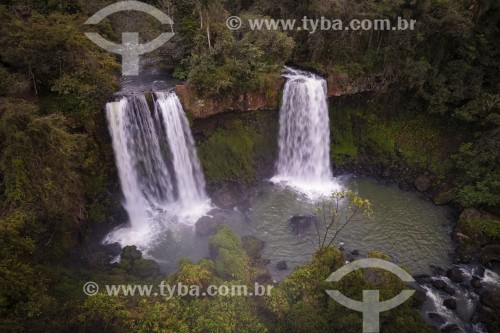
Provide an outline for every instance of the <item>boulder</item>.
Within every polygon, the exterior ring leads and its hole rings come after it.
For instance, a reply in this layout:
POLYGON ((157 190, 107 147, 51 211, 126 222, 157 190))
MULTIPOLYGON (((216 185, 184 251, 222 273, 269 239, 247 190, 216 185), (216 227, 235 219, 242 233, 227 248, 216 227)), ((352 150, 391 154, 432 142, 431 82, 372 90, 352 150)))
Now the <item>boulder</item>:
POLYGON ((463 274, 462 274, 461 270, 457 267, 453 267, 446 272, 446 276, 452 281, 456 283, 462 283, 464 280, 463 274))
POLYGON ((500 244, 491 244, 482 248, 479 256, 480 260, 483 265, 487 265, 491 263, 489 262, 495 261, 500 262, 500 244))
POLYGON ((122 252, 123 250, 121 246, 118 242, 114 242, 116 243, 103 245, 103 246, 105 253, 113 257, 119 256, 122 252))
POLYGON ((425 174, 422 174, 415 179, 414 184, 418 191, 423 192, 429 190, 432 185, 432 178, 425 174))
POLYGON ((223 223, 224 222, 220 219, 209 216, 203 216, 196 222, 195 227, 195 229, 197 234, 204 237, 209 236, 215 235, 217 232, 219 228, 223 223))
POLYGON ((455 299, 449 298, 444 300, 443 305, 449 309, 454 310, 457 308, 457 303, 455 299))
POLYGON ((317 223, 317 217, 314 215, 296 215, 298 216, 294 216, 289 220, 289 224, 291 225, 293 233, 297 235, 306 231, 314 224, 317 223))
POLYGON ((428 313, 429 318, 435 323, 441 325, 445 323, 446 321, 442 316, 437 313, 436 313, 430 312, 432 313, 428 313))
POLYGON ((448 324, 441 328, 442 333, 443 332, 453 332, 460 331, 460 328, 455 324, 448 324))
POLYGON ((142 258, 142 253, 140 250, 139 251, 135 245, 131 246, 125 246, 122 251, 121 256, 121 260, 132 260, 130 261, 138 260, 142 258))
POLYGON ((282 260, 284 261, 278 261, 276 264, 276 268, 279 270, 287 270, 288 268, 286 261, 282 260))
POLYGON ((261 252, 265 245, 265 242, 253 236, 247 235, 249 236, 246 236, 242 237, 242 245, 248 256, 253 259, 257 259, 261 257, 261 252))
POLYGON ((233 209, 236 205, 242 201, 242 193, 238 186, 227 183, 219 187, 214 190, 211 197, 215 205, 221 208, 226 209, 233 209))
POLYGON ((471 286, 476 289, 481 289, 482 287, 481 279, 477 276, 473 276, 471 280, 471 286))
POLYGON ((430 284, 433 282, 431 277, 427 274, 416 274, 418 275, 414 275, 413 277, 416 282, 421 285, 424 284, 430 284))
POLYGON ((454 288, 448 285, 447 284, 444 288, 444 291, 450 295, 454 295, 456 292, 454 288))
POLYGON ((434 280, 432 283, 433 286, 437 289, 443 289, 447 286, 446 282, 443 282, 445 281, 438 279, 440 280, 434 280))
POLYGON ((358 256, 359 254, 359 250, 354 250, 350 252, 352 253, 351 254, 354 256, 358 256))

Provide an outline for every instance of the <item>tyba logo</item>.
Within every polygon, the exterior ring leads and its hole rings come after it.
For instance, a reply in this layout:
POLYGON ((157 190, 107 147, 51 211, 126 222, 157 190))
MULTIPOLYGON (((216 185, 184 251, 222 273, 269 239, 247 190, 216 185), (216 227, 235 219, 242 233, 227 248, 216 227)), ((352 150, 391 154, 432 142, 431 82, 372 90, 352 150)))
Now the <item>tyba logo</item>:
MULTIPOLYGON (((122 44, 116 44, 105 39, 97 33, 89 32, 84 34, 96 44, 107 51, 122 55, 122 75, 133 76, 139 74, 139 56, 153 51, 161 46, 174 36, 174 32, 166 32, 162 33, 152 41, 144 44, 139 44, 139 32, 126 32, 122 33, 122 44)), ((136 1, 123 1, 107 6, 96 13, 84 23, 88 25, 96 25, 109 15, 123 11, 139 11, 147 13, 159 20, 163 24, 168 24, 172 25, 173 21, 168 16, 158 9, 148 4, 136 1)))
MULTIPOLYGON (((379 290, 363 290, 363 302, 348 298, 337 290, 327 290, 328 295, 343 306, 363 313, 363 333, 375 333, 379 332, 379 313, 395 308, 400 305, 412 296, 415 290, 404 290, 392 299, 384 301, 379 301, 379 290)), ((376 268, 383 269, 392 273, 399 277, 403 282, 414 282, 414 279, 405 271, 398 266, 390 262, 380 259, 368 258, 352 262, 342 267, 330 275, 326 281, 331 282, 338 282, 346 275, 357 270, 367 268, 376 268)))

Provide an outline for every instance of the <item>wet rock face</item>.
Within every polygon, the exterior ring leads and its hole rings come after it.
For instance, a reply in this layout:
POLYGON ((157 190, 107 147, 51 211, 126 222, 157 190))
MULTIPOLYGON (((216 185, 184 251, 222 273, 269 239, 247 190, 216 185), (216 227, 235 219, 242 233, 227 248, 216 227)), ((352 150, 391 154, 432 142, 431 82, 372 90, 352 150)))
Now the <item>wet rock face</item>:
POLYGON ((447 286, 445 282, 442 280, 436 280, 432 282, 432 284, 435 288, 439 289, 443 289, 447 286))
POLYGON ((188 84, 183 84, 175 86, 175 91, 181 102, 185 110, 190 112, 194 118, 206 118, 213 115, 233 110, 242 111, 253 111, 265 108, 277 108, 278 104, 278 92, 282 90, 284 81, 280 79, 273 84, 273 88, 263 92, 259 91, 246 93, 232 98, 220 99, 209 97, 200 97, 192 86, 188 84))
POLYGON ((455 299, 449 298, 451 299, 445 299, 443 303, 443 305, 449 309, 454 310, 457 308, 457 303, 455 299))
POLYGON ((478 289, 482 288, 482 286, 481 279, 477 276, 473 276, 472 280, 471 278, 471 283, 472 287, 476 288, 474 289, 478 289))
POLYGON ((446 321, 442 316, 437 313, 429 313, 428 315, 431 320, 437 324, 444 324, 446 321))
POLYGON ((465 280, 464 279, 463 275, 459 268, 455 267, 450 269, 446 272, 446 276, 452 281, 456 283, 461 283, 465 280))

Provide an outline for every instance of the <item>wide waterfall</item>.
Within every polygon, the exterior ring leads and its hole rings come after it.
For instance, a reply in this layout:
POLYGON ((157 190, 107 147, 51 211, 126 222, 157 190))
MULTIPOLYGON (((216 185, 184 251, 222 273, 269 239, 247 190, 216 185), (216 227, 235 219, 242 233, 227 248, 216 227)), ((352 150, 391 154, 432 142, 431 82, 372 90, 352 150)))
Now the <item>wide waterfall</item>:
POLYGON ((326 193, 338 187, 333 180, 330 159, 330 137, 326 82, 323 78, 308 72, 296 70, 286 67, 283 75, 287 80, 284 88, 282 106, 280 110, 279 155, 277 166, 277 173, 271 180, 275 182, 283 182, 307 194, 326 193))
POLYGON ((154 108, 150 108, 144 95, 122 97, 120 101, 107 103, 106 110, 118 172, 124 198, 123 205, 129 216, 130 226, 116 230, 107 236, 105 242, 118 242, 123 245, 135 244, 144 249, 169 222, 193 223, 210 208, 210 203, 204 189, 205 183, 186 116, 176 95, 171 92, 157 92, 154 108))

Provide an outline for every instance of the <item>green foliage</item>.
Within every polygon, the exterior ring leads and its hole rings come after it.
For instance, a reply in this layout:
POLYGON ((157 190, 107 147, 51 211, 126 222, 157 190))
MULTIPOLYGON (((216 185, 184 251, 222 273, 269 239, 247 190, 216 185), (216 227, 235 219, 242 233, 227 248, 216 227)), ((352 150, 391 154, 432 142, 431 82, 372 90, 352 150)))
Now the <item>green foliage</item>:
POLYGON ((216 275, 226 280, 247 280, 249 277, 249 260, 242 246, 241 239, 231 231, 230 227, 224 226, 214 236, 209 239, 210 252, 215 256, 214 266, 216 275))
POLYGON ((235 181, 245 184, 253 183, 256 179, 270 172, 265 168, 274 163, 277 152, 277 141, 278 123, 276 110, 260 110, 259 112, 243 114, 238 119, 226 122, 223 127, 219 127, 212 133, 207 133, 208 139, 198 147, 198 154, 203 168, 207 183, 214 184, 223 181, 235 181))
POLYGON ((353 191, 347 190, 337 191, 332 192, 329 198, 323 200, 316 205, 316 213, 322 223, 316 223, 318 249, 329 248, 336 238, 340 233, 348 224, 357 220, 362 215, 370 219, 372 213, 371 204, 368 199, 363 199, 357 196, 353 191))
POLYGON ((54 92, 64 96, 70 95, 73 104, 71 109, 60 110, 70 114, 81 122, 89 119, 96 107, 101 108, 102 104, 117 88, 114 74, 118 67, 116 62, 112 56, 94 45, 82 32, 84 18, 74 15, 68 15, 55 12, 45 16, 33 11, 27 18, 4 15, 5 24, 3 30, 2 42, 4 46, 0 52, 3 62, 29 73, 33 88, 37 94, 49 94, 54 92))
MULTIPOLYGON (((316 252, 311 263, 297 269, 276 287, 272 290, 274 295, 265 302, 266 309, 271 317, 270 321, 276 324, 273 331, 280 332, 323 332, 328 330, 342 332, 359 332, 362 328, 362 317, 360 313, 345 307, 331 299, 324 291, 335 289, 340 291, 351 299, 362 300, 362 290, 375 289, 380 290, 382 300, 387 300, 397 295, 401 290, 406 288, 399 278, 384 270, 375 269, 359 270, 351 273, 338 282, 325 282, 326 278, 344 264, 344 258, 342 252, 334 248, 325 248, 321 251, 316 252)), ((433 328, 426 324, 418 310, 411 307, 411 299, 397 308, 381 314, 381 332, 434 332, 433 328)), ((369 253, 369 256, 387 259, 387 256, 377 253, 369 253)))
POLYGON ((142 308, 144 312, 141 317, 138 323, 136 332, 141 333, 190 333, 189 325, 186 321, 186 312, 184 309, 185 304, 178 299, 174 298, 162 303, 157 302, 153 304, 149 304, 144 300, 139 304, 139 308, 142 308))
POLYGON ((463 206, 487 206, 493 208, 500 206, 500 133, 498 129, 490 132, 485 133, 474 143, 466 143, 462 145, 458 153, 453 157, 457 168, 461 176, 458 182, 458 197, 463 206))
POLYGON ((197 333, 237 333, 242 332, 247 333, 268 332, 267 328, 261 323, 255 313, 254 307, 249 297, 223 297, 219 296, 212 299, 202 298, 196 299, 191 302, 186 310, 188 315, 188 319, 191 324, 190 332, 197 333))
POLYGON ((0 249, 0 285, 3 286, 0 290, 0 325, 10 332, 20 331, 24 323, 17 319, 22 318, 27 321, 40 318, 46 306, 51 306, 53 300, 46 295, 47 286, 40 274, 34 266, 25 260, 35 251, 35 241, 30 237, 36 228, 34 217, 30 214, 17 210, 0 218, 0 241, 2 245, 0 249))
POLYGON ((441 119, 407 110, 402 110, 396 115, 384 115, 382 109, 385 102, 381 100, 369 105, 364 106, 364 110, 359 107, 353 108, 348 106, 332 105, 330 114, 332 119, 331 132, 331 152, 332 160, 337 166, 350 165, 358 163, 367 164, 383 164, 388 166, 392 164, 415 165, 431 170, 436 173, 442 175, 448 174, 452 168, 452 163, 449 159, 449 154, 456 147, 456 142, 460 140, 460 136, 452 135, 458 130, 452 126, 444 123, 441 119))
POLYGON ((480 241, 485 238, 488 240, 500 240, 500 223, 498 220, 494 219, 487 215, 477 215, 479 216, 464 217, 459 220, 458 227, 468 236, 473 239, 480 241))
POLYGON ((251 137, 252 133, 250 128, 244 126, 242 122, 236 120, 229 130, 218 129, 207 141, 200 145, 198 152, 205 174, 208 183, 215 183, 222 180, 240 181, 244 183, 249 183, 253 181, 255 177, 254 162, 255 153, 254 152, 254 143, 251 137))
POLYGON ((308 304, 302 301, 299 301, 290 309, 285 322, 286 332, 307 333, 320 333, 328 331, 330 327, 324 313, 319 309, 308 304))
POLYGON ((97 295, 87 298, 83 305, 83 311, 79 318, 86 332, 87 331, 92 331, 121 332, 124 330, 131 330, 133 326, 132 316, 131 315, 124 306, 119 297, 113 296, 109 296, 103 293, 98 293, 97 295))
MULTIPOLYGON (((277 31, 253 31, 247 27, 234 36, 224 23, 226 18, 222 16, 219 9, 214 12, 210 8, 221 7, 217 0, 207 4, 206 9, 201 9, 201 28, 205 24, 210 26, 195 32, 194 45, 190 56, 176 71, 176 77, 186 77, 186 67, 188 71, 187 78, 196 88, 200 96, 223 97, 225 98, 257 90, 263 91, 277 80, 284 64, 291 54, 295 42, 284 33, 277 31), (203 15, 207 16, 203 22, 203 15)), ((243 14, 242 20, 259 18, 252 14, 243 14)))
POLYGON ((351 161, 356 159, 358 152, 358 148, 355 142, 355 137, 352 126, 353 126, 351 114, 357 112, 357 110, 352 110, 349 108, 338 108, 330 107, 331 112, 330 113, 331 124, 330 128, 331 148, 331 157, 334 164, 338 166, 345 164, 347 161, 351 161))
POLYGON ((83 135, 68 133, 66 119, 60 114, 54 114, 46 116, 39 116, 36 106, 21 101, 9 100, 1 100, 0 105, 0 136, 2 140, 3 146, 0 162, 0 167, 4 180, 4 193, 2 194, 4 205, 19 207, 36 213, 37 218, 51 220, 54 225, 60 218, 75 223, 81 217, 82 212, 81 207, 83 199, 81 180, 78 174, 80 166, 83 162, 80 152, 86 140, 83 135))
POLYGON ((170 282, 174 284, 180 282, 185 285, 189 285, 190 286, 195 285, 206 288, 213 279, 213 267, 213 263, 210 261, 206 264, 201 263, 195 264, 188 260, 181 260, 179 270, 172 275, 169 279, 170 282))

